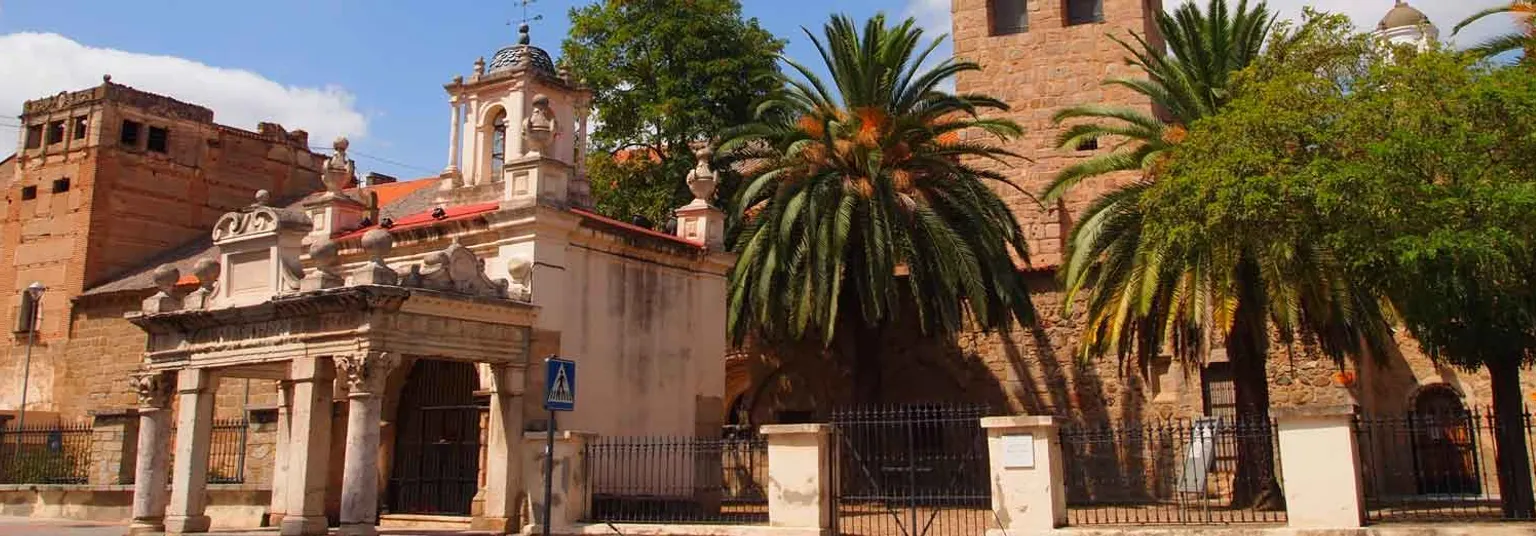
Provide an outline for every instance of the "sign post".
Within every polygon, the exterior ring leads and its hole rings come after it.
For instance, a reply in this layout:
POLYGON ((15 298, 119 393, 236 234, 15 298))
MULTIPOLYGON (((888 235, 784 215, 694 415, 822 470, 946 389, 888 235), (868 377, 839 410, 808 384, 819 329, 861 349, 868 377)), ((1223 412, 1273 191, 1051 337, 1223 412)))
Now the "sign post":
POLYGON ((547 427, 546 446, 546 457, 544 481, 543 536, 551 535, 552 499, 552 478, 554 462, 554 442, 556 427, 556 411, 573 411, 575 407, 576 391, 576 371, 575 362, 552 355, 545 359, 546 376, 544 408, 549 412, 547 427))

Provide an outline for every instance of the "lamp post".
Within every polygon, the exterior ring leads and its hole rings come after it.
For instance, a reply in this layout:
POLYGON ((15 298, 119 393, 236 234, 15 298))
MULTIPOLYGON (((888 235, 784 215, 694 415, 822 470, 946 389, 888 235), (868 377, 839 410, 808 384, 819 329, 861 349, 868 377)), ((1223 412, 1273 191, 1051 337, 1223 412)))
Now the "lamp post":
POLYGON ((24 365, 23 384, 21 392, 21 400, 18 413, 17 440, 19 446, 22 440, 25 422, 31 357, 37 331, 41 310, 41 299, 46 287, 39 282, 32 282, 24 291, 32 306, 28 312, 31 316, 28 320, 27 327, 28 338, 25 355, 24 365))

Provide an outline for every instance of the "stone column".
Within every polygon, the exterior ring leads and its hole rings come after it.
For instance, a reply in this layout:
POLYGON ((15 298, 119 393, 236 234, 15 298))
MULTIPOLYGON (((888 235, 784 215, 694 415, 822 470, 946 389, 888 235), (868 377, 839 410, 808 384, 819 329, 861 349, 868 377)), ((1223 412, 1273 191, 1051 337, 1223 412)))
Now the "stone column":
POLYGON ((280 533, 284 536, 325 535, 327 530, 327 518, 325 512, 332 415, 332 395, 335 367, 330 356, 295 358, 290 365, 289 378, 292 382, 292 404, 286 457, 287 465, 284 494, 286 502, 280 533))
POLYGON ((460 151, 462 120, 460 111, 461 106, 457 97, 450 97, 451 119, 450 139, 448 157, 448 163, 446 171, 451 173, 458 171, 460 162, 459 159, 460 151))
POLYGON ((336 363, 348 390, 348 416, 343 475, 339 534, 366 536, 377 534, 378 506, 378 459, 380 440, 382 393, 385 381, 398 361, 397 357, 387 352, 369 352, 338 356, 336 363))
POLYGON ((288 466, 287 454, 290 450, 293 400, 293 384, 290 380, 278 381, 277 389, 278 399, 273 470, 270 486, 271 490, 270 504, 268 512, 268 526, 280 526, 287 507, 286 497, 288 466))
POLYGON ((788 425, 765 425, 760 428, 760 433, 767 440, 769 472, 768 479, 769 525, 775 527, 815 529, 823 532, 831 528, 831 517, 834 504, 831 483, 832 462, 829 442, 831 427, 825 424, 792 424, 788 425))
POLYGON ((492 381, 486 447, 484 508, 481 516, 473 519, 471 530, 499 533, 514 533, 520 530, 521 499, 524 489, 521 445, 518 439, 523 435, 524 421, 522 403, 525 369, 506 365, 491 365, 492 381))
POLYGON ((1277 422, 1283 486, 1289 527, 1304 529, 1348 529, 1362 527, 1364 501, 1357 442, 1353 419, 1356 408, 1352 405, 1338 406, 1288 408, 1271 410, 1277 422))
POLYGON ((166 488, 169 474, 167 470, 167 447, 171 413, 169 408, 171 383, 163 372, 144 372, 130 376, 130 383, 138 393, 138 445, 135 465, 134 490, 132 507, 133 519, 128 531, 130 535, 163 532, 165 528, 164 519, 167 500, 166 488))
POLYGON ((217 378, 209 369, 185 369, 178 371, 177 384, 178 409, 174 464, 171 497, 165 520, 166 532, 170 534, 199 533, 208 531, 211 521, 204 513, 206 505, 206 489, 217 378))
POLYGON ((980 423, 987 433, 992 489, 992 508, 999 521, 1001 534, 1024 534, 1049 532, 1066 524, 1066 503, 1064 472, 1058 427, 1053 417, 1045 416, 984 417, 980 423))

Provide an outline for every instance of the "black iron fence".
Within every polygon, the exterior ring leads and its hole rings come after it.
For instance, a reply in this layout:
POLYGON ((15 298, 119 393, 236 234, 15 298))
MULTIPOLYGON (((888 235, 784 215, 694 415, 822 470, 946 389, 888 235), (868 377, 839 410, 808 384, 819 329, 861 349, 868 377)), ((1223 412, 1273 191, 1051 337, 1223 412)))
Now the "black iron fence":
MULTIPOLYGON (((249 419, 240 418, 236 419, 215 419, 211 428, 207 482, 211 484, 241 484, 245 483, 246 461, 250 424, 249 419)), ((172 468, 168 478, 174 480, 176 444, 178 429, 173 426, 167 435, 167 467, 172 468)), ((133 484, 132 479, 128 478, 124 483, 133 484)))
POLYGON ((29 426, 23 429, 11 428, 0 430, 0 484, 83 484, 88 482, 90 465, 93 430, 90 424, 73 424, 67 425, 29 426))
MULTIPOLYGON (((1497 424, 1490 410, 1439 414, 1411 414, 1404 416, 1361 416, 1355 420, 1368 519, 1372 522, 1475 521, 1524 520, 1524 515, 1509 516, 1502 510, 1497 465, 1497 450, 1494 434, 1497 424)), ((1528 411, 1518 423, 1527 439, 1528 448, 1532 447, 1532 416, 1528 411)))
POLYGON ((246 451, 248 440, 249 422, 244 419, 234 419, 230 420, 215 420, 212 427, 208 477, 208 483, 225 484, 239 484, 245 482, 246 451))
POLYGON ((1280 461, 1274 423, 1266 419, 1209 418, 1121 424, 1075 424, 1062 428, 1061 441, 1070 525, 1136 524, 1141 525, 1192 525, 1252 523, 1285 523, 1286 517, 1278 475, 1280 461))
POLYGON ((991 508, 990 466, 984 431, 980 428, 980 419, 989 413, 986 407, 966 405, 915 404, 835 411, 832 417, 835 501, 832 533, 843 535, 876 536, 927 536, 983 534, 999 526, 991 508))
POLYGON ((587 445, 585 454, 592 493, 590 520, 599 522, 733 524, 755 524, 768 522, 767 494, 768 463, 766 442, 754 433, 739 431, 722 439, 683 437, 602 437, 587 445))

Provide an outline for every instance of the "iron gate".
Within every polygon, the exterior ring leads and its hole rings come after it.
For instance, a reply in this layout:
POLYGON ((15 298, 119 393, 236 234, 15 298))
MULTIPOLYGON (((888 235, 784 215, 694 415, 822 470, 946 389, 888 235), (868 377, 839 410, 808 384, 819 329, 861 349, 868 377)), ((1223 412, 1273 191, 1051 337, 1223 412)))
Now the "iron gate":
POLYGON ((834 451, 833 487, 836 501, 833 518, 833 534, 865 536, 924 536, 979 535, 997 526, 991 508, 987 446, 979 420, 988 413, 983 407, 924 404, 836 411, 832 416, 834 451))
POLYGON ((477 402, 474 392, 479 384, 474 364, 429 360, 418 360, 413 366, 401 395, 396 430, 394 460, 390 476, 386 508, 389 513, 469 515, 472 501, 478 489, 480 446, 480 424, 483 407, 477 402))

